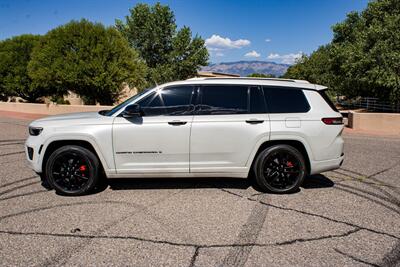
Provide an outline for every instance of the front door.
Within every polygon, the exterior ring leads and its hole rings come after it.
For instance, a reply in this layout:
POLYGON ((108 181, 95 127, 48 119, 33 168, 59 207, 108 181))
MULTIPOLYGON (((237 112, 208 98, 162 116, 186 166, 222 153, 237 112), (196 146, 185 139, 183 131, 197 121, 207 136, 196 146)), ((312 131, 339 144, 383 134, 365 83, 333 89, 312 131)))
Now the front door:
POLYGON ((190 130, 193 117, 193 112, 194 106, 191 104, 193 96, 193 86, 174 86, 158 90, 137 103, 141 106, 142 112, 142 116, 130 118, 126 118, 119 116, 115 118, 113 126, 113 139, 114 155, 117 173, 121 174, 154 173, 166 172, 175 173, 189 173, 189 150, 190 130))

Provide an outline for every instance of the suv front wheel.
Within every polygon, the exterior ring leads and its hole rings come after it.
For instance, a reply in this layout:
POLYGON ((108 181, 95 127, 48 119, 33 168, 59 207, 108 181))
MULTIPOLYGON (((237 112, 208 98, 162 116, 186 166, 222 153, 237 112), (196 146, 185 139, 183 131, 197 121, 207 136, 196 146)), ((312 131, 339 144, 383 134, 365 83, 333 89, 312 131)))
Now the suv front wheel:
POLYGON ((287 145, 274 145, 263 150, 257 157, 254 166, 255 179, 257 184, 262 191, 277 193, 288 193, 297 191, 304 179, 306 171, 305 161, 303 155, 298 150, 291 146, 287 145))
POLYGON ((79 146, 69 145, 56 149, 50 156, 46 164, 46 172, 47 180, 57 193, 64 195, 69 195, 74 196, 87 194, 95 187, 99 179, 98 171, 99 167, 99 161, 94 153, 87 149, 79 146))

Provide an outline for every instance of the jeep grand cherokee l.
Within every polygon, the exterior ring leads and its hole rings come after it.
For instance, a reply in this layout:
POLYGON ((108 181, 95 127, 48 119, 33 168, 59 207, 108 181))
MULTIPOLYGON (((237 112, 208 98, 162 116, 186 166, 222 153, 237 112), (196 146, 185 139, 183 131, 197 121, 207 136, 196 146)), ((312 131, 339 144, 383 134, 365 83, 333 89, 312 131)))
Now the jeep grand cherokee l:
POLYGON ((342 117, 326 95, 326 87, 299 80, 244 78, 195 78, 188 80, 168 83, 143 92, 108 111, 70 114, 46 117, 32 122, 29 127, 30 135, 26 142, 27 158, 32 167, 41 177, 43 181, 60 193, 68 195, 82 195, 93 189, 101 178, 128 177, 229 177, 246 178, 253 175, 259 188, 264 191, 284 193, 297 190, 305 176, 339 168, 343 160, 342 117))

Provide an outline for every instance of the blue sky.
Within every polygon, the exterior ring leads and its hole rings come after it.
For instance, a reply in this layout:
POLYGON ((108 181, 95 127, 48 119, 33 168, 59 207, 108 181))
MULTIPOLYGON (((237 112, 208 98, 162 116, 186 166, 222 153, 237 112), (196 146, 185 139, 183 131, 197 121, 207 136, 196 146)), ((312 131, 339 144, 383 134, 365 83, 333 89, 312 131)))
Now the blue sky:
MULTIPOLYGON (((361 11, 367 6, 368 0, 250 0, 246 1, 232 0, 177 0, 159 2, 169 5, 175 14, 178 27, 185 25, 192 29, 193 34, 198 34, 204 38, 211 54, 210 62, 224 62, 242 60, 265 60, 289 64, 302 53, 309 54, 320 46, 329 42, 332 37, 331 26, 336 23, 342 21, 350 11, 361 11)), ((113 25, 117 18, 122 19, 129 13, 129 9, 139 2, 154 4, 157 1, 109 0, 0 0, 0 40, 24 33, 45 34, 48 30, 74 19, 86 18, 92 21, 100 22, 108 26, 113 25)))

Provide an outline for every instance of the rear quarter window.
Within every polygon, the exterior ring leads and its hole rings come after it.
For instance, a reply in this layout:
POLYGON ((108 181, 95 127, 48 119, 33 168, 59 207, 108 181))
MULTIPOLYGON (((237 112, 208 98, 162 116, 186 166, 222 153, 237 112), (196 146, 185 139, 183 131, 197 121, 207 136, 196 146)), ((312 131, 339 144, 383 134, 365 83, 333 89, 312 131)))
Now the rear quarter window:
POLYGON ((318 91, 321 96, 325 101, 332 109, 333 110, 337 112, 339 112, 339 111, 331 100, 327 93, 326 94, 326 90, 320 90, 322 91, 318 91))
POLYGON ((302 90, 296 88, 274 87, 263 87, 265 99, 266 101, 269 113, 305 113, 310 110, 310 106, 302 90))

